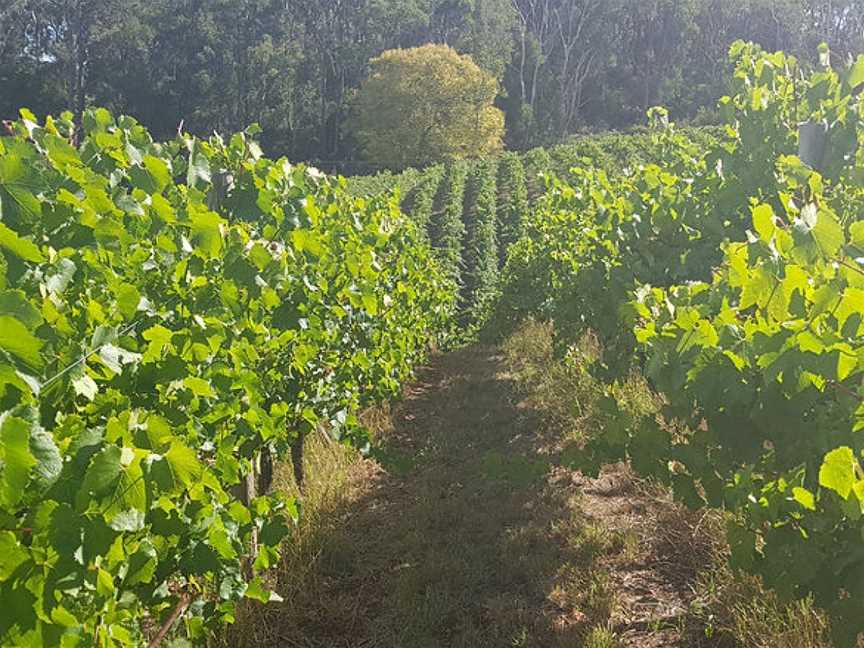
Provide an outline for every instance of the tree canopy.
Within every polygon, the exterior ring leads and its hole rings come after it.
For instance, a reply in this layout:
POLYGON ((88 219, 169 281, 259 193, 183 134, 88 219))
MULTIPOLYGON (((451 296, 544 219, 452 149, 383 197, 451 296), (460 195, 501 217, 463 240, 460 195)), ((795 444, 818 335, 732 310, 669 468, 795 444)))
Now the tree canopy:
POLYGON ((429 44, 418 48, 389 50, 371 61, 371 73, 361 86, 356 99, 353 129, 367 159, 382 166, 397 168, 425 165, 442 159, 484 155, 501 150, 504 131, 504 114, 492 104, 498 94, 498 83, 492 74, 483 70, 468 55, 460 55, 450 46, 429 44))
POLYGON ((496 104, 506 113, 506 145, 517 150, 554 143, 578 132, 623 128, 644 122, 645 110, 656 104, 666 105, 674 119, 711 119, 717 99, 727 91, 727 52, 732 42, 740 38, 814 62, 817 45, 826 41, 839 60, 864 49, 864 4, 858 0, 314 0, 8 0, 0 3, 0 118, 14 119, 23 105, 40 115, 97 104, 136 116, 160 139, 174 135, 180 123, 192 134, 242 130, 252 121, 261 124, 266 152, 317 163, 322 168, 349 173, 373 171, 375 165, 362 161, 363 146, 351 129, 351 99, 370 72, 370 62, 387 50, 439 43, 471 56, 478 65, 497 79, 502 90, 496 104))

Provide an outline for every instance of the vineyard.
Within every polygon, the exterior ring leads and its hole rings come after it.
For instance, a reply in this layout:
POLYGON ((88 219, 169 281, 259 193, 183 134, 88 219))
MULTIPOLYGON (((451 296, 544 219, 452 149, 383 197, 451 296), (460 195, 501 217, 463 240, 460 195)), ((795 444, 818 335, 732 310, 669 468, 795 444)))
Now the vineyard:
MULTIPOLYGON (((575 140, 571 143, 549 148, 537 148, 523 154, 511 152, 486 160, 459 160, 433 166, 423 170, 409 169, 399 174, 387 172, 372 176, 351 178, 348 189, 355 195, 369 197, 398 190, 401 209, 426 233, 444 268, 463 289, 458 309, 463 324, 470 323, 475 334, 488 317, 497 287, 498 270, 503 269, 509 249, 521 237, 523 220, 547 190, 545 176, 566 177, 573 167, 594 167, 603 169, 614 177, 625 174, 643 164, 660 161, 654 137, 649 129, 621 134, 610 134, 575 140)), ((721 130, 715 127, 684 128, 681 134, 697 146, 708 148, 716 143, 721 130)))
POLYGON ((390 198, 366 200, 349 197, 343 184, 302 167, 263 158, 249 132, 203 142, 189 138, 157 145, 136 122, 97 110, 87 114, 80 146, 69 145, 72 123, 67 117, 38 124, 28 112, 0 142, 0 260, 0 387, 2 391, 0 507, 2 645, 140 645, 146 636, 158 643, 181 616, 190 639, 201 641, 215 624, 232 621, 235 602, 245 597, 267 602, 273 596, 258 575, 278 562, 280 542, 300 512, 299 503, 268 490, 267 466, 302 447, 302 438, 319 430, 362 447, 367 442, 356 415, 363 408, 394 395, 446 322, 456 295, 415 229, 390 198))
POLYGON ((503 328, 529 313, 554 321, 559 351, 584 364, 607 391, 600 404, 606 423, 574 462, 587 469, 626 457, 638 472, 668 485, 679 500, 694 508, 715 507, 727 511, 732 566, 760 574, 766 584, 789 598, 811 595, 835 616, 836 645, 853 645, 862 625, 864 474, 862 470, 862 291, 862 150, 857 146, 863 123, 857 91, 864 82, 864 56, 841 74, 827 68, 805 76, 794 59, 741 44, 732 49, 737 62, 733 94, 722 101, 728 124, 717 146, 705 150, 668 126, 656 138, 660 162, 613 179, 601 168, 577 168, 568 180, 557 180, 524 225, 526 234, 511 253, 497 315, 503 328), (618 404, 614 387, 634 371, 644 372, 662 400, 659 409, 635 421, 618 404), (579 356, 579 339, 590 333, 598 337, 601 352, 579 356), (815 130, 817 144, 804 140, 815 130))
MULTIPOLYGON (((77 127, 71 114, 40 121, 26 109, 0 140, 0 602, 0 643, 5 646, 157 646, 179 636, 201 646, 238 619, 242 604, 280 605, 280 584, 271 577, 304 517, 304 439, 323 437, 374 455, 376 445, 361 417, 373 406, 398 401, 432 352, 478 340, 505 344, 527 322, 542 322, 553 330, 552 352, 593 394, 591 403, 563 403, 563 409, 593 410, 597 424, 548 462, 589 477, 620 461, 695 511, 721 511, 731 568, 756 576, 780 600, 806 600, 829 615, 835 646, 855 646, 864 628, 864 229, 863 56, 841 69, 806 70, 792 57, 739 42, 733 48, 732 92, 721 101, 723 127, 677 129, 657 107, 645 131, 580 139, 565 145, 347 180, 262 155, 252 127, 227 139, 185 136, 160 144, 136 121, 93 108, 77 127), (301 495, 290 497, 271 485, 280 466, 290 466, 301 495), (635 376, 647 387, 649 407, 635 410, 626 399, 635 376)), ((539 481, 552 465, 475 449, 459 449, 488 472, 525 484, 539 481)), ((497 442, 482 410, 465 407, 479 444, 497 442)), ((428 455, 448 466, 444 435, 432 450, 409 444, 412 466, 428 455)), ((490 391, 463 389, 454 410, 477 396, 502 399, 497 382, 490 391)), ((426 402, 417 412, 458 424, 426 402)), ((522 421, 510 441, 523 444, 530 427, 522 421)), ((479 515, 503 526, 494 506, 479 515)), ((475 366, 459 370, 484 385, 475 366)), ((470 355, 471 362, 494 365, 486 356, 470 355)), ((423 474, 438 489, 441 474, 423 474)))

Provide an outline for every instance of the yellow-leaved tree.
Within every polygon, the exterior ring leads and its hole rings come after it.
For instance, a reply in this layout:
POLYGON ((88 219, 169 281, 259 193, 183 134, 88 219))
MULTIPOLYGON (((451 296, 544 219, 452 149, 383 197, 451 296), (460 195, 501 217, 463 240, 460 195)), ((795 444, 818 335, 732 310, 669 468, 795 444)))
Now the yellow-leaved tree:
POLYGON ((449 46, 430 44, 415 48, 390 50, 371 60, 371 72, 357 93, 351 127, 368 161, 397 170, 409 166, 420 166, 446 159, 481 156, 501 150, 504 131, 504 115, 493 103, 498 93, 498 83, 493 76, 476 65, 469 55, 460 55, 449 46))

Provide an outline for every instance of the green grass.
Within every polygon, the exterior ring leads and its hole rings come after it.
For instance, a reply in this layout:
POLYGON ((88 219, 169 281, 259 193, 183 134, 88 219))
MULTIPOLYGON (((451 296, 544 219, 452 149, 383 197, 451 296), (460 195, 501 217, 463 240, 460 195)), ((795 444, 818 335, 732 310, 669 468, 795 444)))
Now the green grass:
POLYGON ((619 644, 614 634, 607 629, 601 628, 594 628, 589 633, 582 644, 582 648, 617 648, 619 644))
POLYGON ((739 646, 751 648, 832 648, 829 623, 825 614, 816 608, 809 599, 787 603, 781 600, 769 590, 765 589, 757 578, 735 573, 719 562, 714 570, 705 570, 700 577, 698 596, 694 605, 694 622, 702 625, 701 634, 715 639, 719 646, 739 646))

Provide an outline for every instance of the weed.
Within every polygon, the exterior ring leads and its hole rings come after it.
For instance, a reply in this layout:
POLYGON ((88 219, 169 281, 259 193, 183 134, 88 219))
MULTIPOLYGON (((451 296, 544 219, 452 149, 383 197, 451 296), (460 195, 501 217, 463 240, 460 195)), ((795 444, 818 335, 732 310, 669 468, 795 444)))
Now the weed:
POLYGON ((618 648, 619 644, 616 639, 614 633, 607 629, 599 627, 594 627, 587 635, 582 644, 582 648, 618 648))

